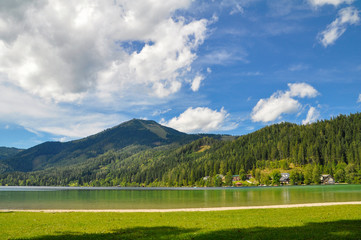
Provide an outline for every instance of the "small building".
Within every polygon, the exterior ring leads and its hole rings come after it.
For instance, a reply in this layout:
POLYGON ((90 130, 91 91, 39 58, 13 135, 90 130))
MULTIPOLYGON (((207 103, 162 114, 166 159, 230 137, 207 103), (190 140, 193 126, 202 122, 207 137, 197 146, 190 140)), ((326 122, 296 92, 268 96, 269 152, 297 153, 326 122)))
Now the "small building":
POLYGON ((204 181, 208 181, 210 178, 210 176, 207 176, 203 177, 203 179, 204 181))
POLYGON ((331 175, 327 174, 323 175, 321 175, 321 184, 335 184, 335 180, 334 179, 331 175))
POLYGON ((281 173, 280 183, 283 184, 289 184, 290 178, 289 179, 290 175, 289 173, 281 173))
POLYGON ((239 181, 240 181, 240 176, 238 175, 232 175, 232 182, 239 181))

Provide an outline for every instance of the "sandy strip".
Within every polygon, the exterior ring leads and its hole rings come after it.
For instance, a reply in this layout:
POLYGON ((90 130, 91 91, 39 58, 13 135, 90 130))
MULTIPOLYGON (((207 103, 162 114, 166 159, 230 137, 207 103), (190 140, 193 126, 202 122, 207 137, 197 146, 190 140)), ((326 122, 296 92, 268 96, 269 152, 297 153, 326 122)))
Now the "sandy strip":
POLYGON ((35 209, 33 210, 29 209, 25 210, 17 209, 12 210, 10 209, 0 209, 0 212, 36 212, 53 213, 76 212, 117 212, 121 213, 140 212, 194 212, 217 211, 236 210, 259 209, 267 209, 288 208, 311 207, 325 206, 348 205, 361 205, 361 201, 357 201, 353 202, 338 202, 316 203, 297 204, 281 205, 256 206, 229 207, 202 208, 193 208, 171 209, 63 209, 59 210, 51 209, 39 210, 35 209))

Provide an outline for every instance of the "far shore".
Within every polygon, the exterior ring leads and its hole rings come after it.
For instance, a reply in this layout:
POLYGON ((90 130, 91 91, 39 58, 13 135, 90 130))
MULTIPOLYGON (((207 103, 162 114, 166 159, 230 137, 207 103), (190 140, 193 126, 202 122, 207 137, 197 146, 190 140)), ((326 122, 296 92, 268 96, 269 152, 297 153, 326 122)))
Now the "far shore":
POLYGON ((39 209, 0 209, 0 212, 32 212, 55 213, 80 212, 92 212, 96 213, 107 212, 117 212, 121 213, 140 212, 195 212, 218 211, 236 210, 259 209, 272 209, 289 208, 312 207, 328 206, 345 205, 361 205, 361 201, 354 201, 352 202, 332 202, 316 203, 294 204, 277 205, 255 206, 226 207, 202 208, 191 208, 169 209, 43 209, 45 210, 39 209))

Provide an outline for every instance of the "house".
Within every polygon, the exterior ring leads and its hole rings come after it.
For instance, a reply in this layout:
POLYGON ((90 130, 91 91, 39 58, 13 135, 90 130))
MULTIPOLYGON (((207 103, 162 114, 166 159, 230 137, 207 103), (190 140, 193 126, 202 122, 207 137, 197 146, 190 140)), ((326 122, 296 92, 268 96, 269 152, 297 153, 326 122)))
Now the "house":
POLYGON ((283 184, 289 184, 290 178, 289 179, 290 175, 289 173, 281 173, 280 183, 283 184))
POLYGON ((240 176, 238 175, 232 175, 232 182, 239 181, 240 181, 240 176))
POLYGON ((211 176, 207 176, 203 177, 204 182, 205 181, 208 181, 210 177, 211 176))
POLYGON ((321 175, 321 184, 335 184, 335 180, 334 179, 331 175, 327 174, 323 175, 321 175))

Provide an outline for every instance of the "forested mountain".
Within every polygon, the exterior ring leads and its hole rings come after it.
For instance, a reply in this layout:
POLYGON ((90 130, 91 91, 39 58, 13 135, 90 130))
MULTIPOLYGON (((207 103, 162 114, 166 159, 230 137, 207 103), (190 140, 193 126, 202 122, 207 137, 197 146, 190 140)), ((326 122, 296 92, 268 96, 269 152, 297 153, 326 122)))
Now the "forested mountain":
POLYGON ((24 150, 22 149, 14 148, 4 147, 0 147, 0 160, 3 159, 5 159, 13 156, 22 151, 24 150))
POLYGON ((291 173, 293 183, 319 183, 320 174, 331 174, 339 182, 361 183, 361 114, 352 114, 348 116, 341 115, 335 118, 307 125, 300 125, 284 123, 269 126, 250 134, 226 141, 217 135, 211 135, 201 138, 197 135, 188 135, 177 132, 171 135, 199 138, 182 146, 179 140, 167 142, 158 147, 154 147, 154 140, 150 141, 142 140, 150 144, 139 145, 139 141, 117 150, 112 149, 94 157, 87 157, 82 161, 74 162, 64 161, 64 165, 54 165, 40 171, 3 173, 0 177, 0 184, 25 185, 79 185, 102 186, 205 186, 217 186, 223 183, 218 179, 219 174, 226 175, 251 173, 257 183, 269 184, 273 177, 274 172, 282 171, 291 173))
POLYGON ((9 169, 9 165, 4 162, 1 162, 1 160, 3 160, 14 156, 20 152, 24 150, 16 148, 0 147, 0 169, 0 173, 6 171, 4 170, 9 169))
POLYGON ((46 142, 23 151, 14 156, 7 158, 4 162, 10 166, 12 170, 19 171, 30 171, 43 169, 54 166, 65 166, 83 162, 90 158, 100 155, 110 150, 118 150, 131 145, 147 146, 148 148, 175 143, 183 144, 202 137, 198 135, 189 135, 161 125, 152 121, 134 119, 99 133, 79 140, 62 143, 63 142, 46 142))

